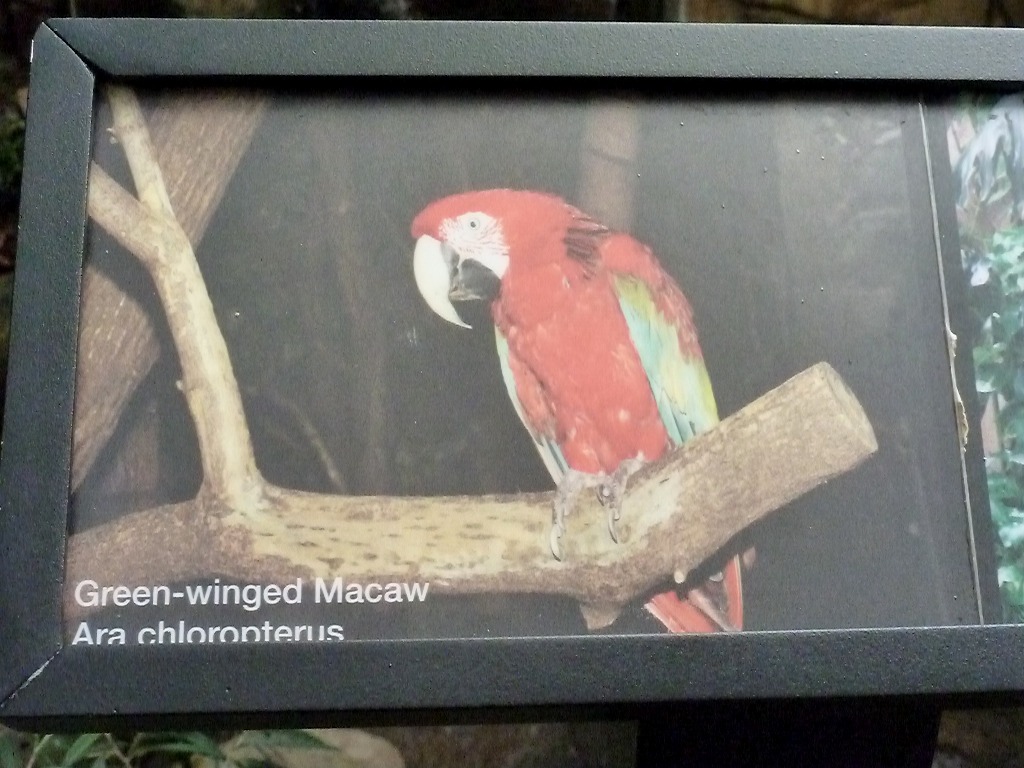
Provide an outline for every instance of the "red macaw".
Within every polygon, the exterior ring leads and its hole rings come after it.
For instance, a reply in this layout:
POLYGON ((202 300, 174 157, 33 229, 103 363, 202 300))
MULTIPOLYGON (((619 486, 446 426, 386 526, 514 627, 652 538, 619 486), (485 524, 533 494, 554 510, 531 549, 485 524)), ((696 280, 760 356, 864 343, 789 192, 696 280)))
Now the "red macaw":
MULTIPOLYGON (((623 479, 642 461, 652 461, 718 422, 716 405, 689 304, 682 291, 658 263, 650 249, 627 234, 612 231, 556 196, 539 192, 499 189, 458 194, 435 201, 416 216, 410 230, 416 242, 413 261, 417 286, 430 308, 445 320, 468 328, 451 301, 489 300, 502 374, 511 400, 555 482, 571 496, 579 491, 581 475, 597 476, 605 495, 616 495, 623 479)), ((656 596, 645 606, 672 631, 685 632, 741 629, 743 612, 740 562, 738 556, 716 577, 680 598, 675 591, 656 596)), ((551 551, 558 557, 563 514, 556 501, 551 551)), ((615 511, 608 521, 613 539, 615 511)))

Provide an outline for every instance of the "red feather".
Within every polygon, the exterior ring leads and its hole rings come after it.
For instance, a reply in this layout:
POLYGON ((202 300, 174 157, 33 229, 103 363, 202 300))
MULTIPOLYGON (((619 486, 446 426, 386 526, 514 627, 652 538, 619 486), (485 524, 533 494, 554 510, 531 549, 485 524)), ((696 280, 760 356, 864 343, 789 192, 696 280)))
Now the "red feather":
MULTIPOLYGON (((517 392, 531 427, 555 438, 570 466, 583 472, 613 472, 622 461, 642 455, 647 461, 659 458, 671 444, 652 394, 639 356, 633 344, 613 284, 614 275, 604 260, 609 254, 623 261, 625 236, 618 236, 597 246, 593 261, 583 262, 568 257, 560 237, 550 238, 522 261, 510 247, 510 262, 499 296, 491 307, 494 321, 508 341, 510 365, 517 384, 517 392)), ((637 262, 641 272, 651 265, 637 262)), ((677 290, 679 303, 686 303, 677 290)))

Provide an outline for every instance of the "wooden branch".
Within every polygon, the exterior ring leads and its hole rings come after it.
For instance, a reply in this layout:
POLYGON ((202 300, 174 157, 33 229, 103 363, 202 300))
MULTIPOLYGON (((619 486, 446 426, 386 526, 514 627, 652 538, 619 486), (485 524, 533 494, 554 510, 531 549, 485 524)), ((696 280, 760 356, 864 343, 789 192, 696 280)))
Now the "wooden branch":
POLYGON ((90 176, 88 213, 123 245, 138 256, 151 275, 166 311, 182 367, 182 388, 197 429, 204 474, 200 495, 227 499, 240 508, 258 501, 261 486, 239 392, 223 337, 219 331, 213 307, 187 238, 173 218, 156 214, 129 195, 100 168, 94 164, 90 176))
POLYGON ((149 212, 170 219, 175 216, 161 172, 156 160, 156 152, 151 140, 142 111, 133 92, 126 87, 108 86, 106 93, 113 115, 115 129, 129 164, 140 202, 149 212))
POLYGON ((259 500, 261 480, 257 470, 242 403, 225 342, 188 237, 176 221, 142 114, 133 93, 125 87, 108 87, 107 92, 113 111, 115 124, 139 190, 140 200, 134 200, 99 167, 93 163, 87 207, 91 216, 141 260, 153 280, 164 307, 182 367, 182 387, 197 430, 204 473, 200 495, 221 498, 240 508, 259 500))
POLYGON ((68 583, 90 578, 105 584, 152 584, 203 578, 214 574, 244 582, 343 577, 355 581, 429 581, 436 592, 537 592, 568 595, 605 614, 674 576, 678 581, 742 530, 809 490, 858 465, 878 449, 873 431, 857 400, 830 366, 821 362, 781 385, 660 461, 647 466, 631 478, 623 504, 619 545, 607 533, 605 510, 593 496, 584 498, 568 521, 563 561, 553 559, 548 543, 554 493, 509 496, 409 498, 324 496, 265 486, 259 509, 235 509, 219 501, 195 501, 136 514, 72 537, 68 555, 68 583))
MULTIPOLYGON (((166 181, 167 197, 178 222, 192 244, 198 244, 262 116, 266 100, 249 92, 190 89, 181 93, 162 94, 148 120, 152 130, 152 149, 166 181)), ((115 283, 86 262, 83 279, 78 375, 76 382, 72 490, 77 489, 114 432, 125 405, 158 358, 156 337, 148 314, 115 283)))
MULTIPOLYGON (((624 498, 617 545, 608 535, 605 510, 593 495, 583 499, 569 520, 561 562, 552 558, 548 541, 554 493, 508 496, 415 498, 325 496, 281 489, 267 484, 258 473, 227 352, 187 238, 173 219, 138 202, 94 165, 89 188, 89 214, 139 258, 154 277, 181 359, 186 397, 197 427, 206 478, 200 494, 190 502, 137 513, 71 537, 66 575, 69 585, 90 578, 102 584, 146 585, 203 579, 215 575, 245 582, 341 577, 357 581, 429 581, 434 592, 525 592, 569 595, 580 602, 588 616, 612 616, 621 605, 672 577, 678 581, 745 528, 821 483, 858 465, 878 449, 872 428, 856 399, 832 368, 821 362, 755 401, 711 430, 632 476, 624 498)), ((125 142, 126 151, 139 152, 132 165, 153 163, 144 141, 125 142)), ((70 599, 65 607, 70 618, 81 611, 70 599)))

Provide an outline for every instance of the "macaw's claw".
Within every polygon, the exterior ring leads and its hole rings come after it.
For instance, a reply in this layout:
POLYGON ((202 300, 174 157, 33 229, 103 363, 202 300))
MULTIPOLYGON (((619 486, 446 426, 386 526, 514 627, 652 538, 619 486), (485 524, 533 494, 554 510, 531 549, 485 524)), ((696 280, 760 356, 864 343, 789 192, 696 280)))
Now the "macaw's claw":
POLYGON ((559 523, 556 519, 553 523, 549 535, 549 544, 552 554, 556 560, 561 561, 562 555, 560 541, 565 531, 564 526, 559 523))
POLYGON ((611 538, 615 543, 619 542, 616 525, 621 516, 621 503, 623 487, 609 479, 598 487, 597 494, 601 504, 607 508, 607 527, 611 538))
POLYGON ((598 498, 603 506, 607 508, 607 524, 609 533, 614 543, 619 543, 616 523, 621 517, 621 508, 629 477, 645 464, 641 458, 634 458, 623 461, 611 475, 605 475, 597 490, 598 498))
POLYGON ((561 550, 560 541, 566 531, 566 519, 572 510, 580 494, 584 488, 595 485, 595 476, 569 468, 558 485, 557 492, 553 505, 552 526, 549 536, 549 545, 554 558, 560 561, 564 558, 561 550))

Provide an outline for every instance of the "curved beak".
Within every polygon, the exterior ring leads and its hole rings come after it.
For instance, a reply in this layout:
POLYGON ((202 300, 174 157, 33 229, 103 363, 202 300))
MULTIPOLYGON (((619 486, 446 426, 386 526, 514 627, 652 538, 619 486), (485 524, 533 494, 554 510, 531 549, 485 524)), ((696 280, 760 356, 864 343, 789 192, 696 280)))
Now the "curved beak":
POLYGON ((455 270, 451 252, 439 241, 428 235, 423 235, 416 242, 413 260, 414 275, 418 289, 430 309, 442 318, 456 325, 467 328, 471 327, 461 319, 451 302, 449 295, 455 270))
POLYGON ((492 271, 475 260, 462 258, 447 244, 425 234, 417 240, 413 259, 414 273, 417 286, 426 303, 437 315, 454 324, 467 328, 472 327, 462 319, 452 304, 452 300, 462 301, 478 299, 489 300, 496 296, 500 283, 498 276, 492 271))

